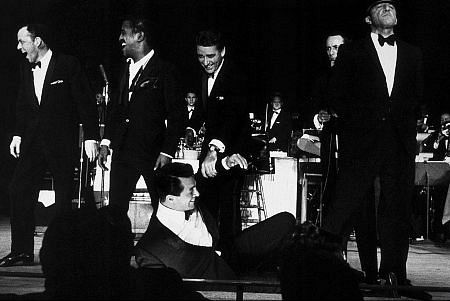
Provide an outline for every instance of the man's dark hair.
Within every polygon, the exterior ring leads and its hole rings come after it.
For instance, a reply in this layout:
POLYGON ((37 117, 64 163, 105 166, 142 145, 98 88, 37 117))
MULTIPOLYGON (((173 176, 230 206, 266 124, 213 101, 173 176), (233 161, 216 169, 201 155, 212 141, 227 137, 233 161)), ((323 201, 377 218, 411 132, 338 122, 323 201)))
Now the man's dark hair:
POLYGON ((128 21, 132 30, 133 33, 143 32, 146 40, 148 44, 152 49, 154 45, 153 45, 155 33, 155 24, 148 19, 142 16, 127 15, 123 20, 124 21, 128 21))
POLYGON ((343 38, 344 44, 351 42, 350 38, 344 33, 342 31, 338 30, 334 30, 329 32, 328 32, 325 39, 325 44, 326 42, 326 40, 331 36, 341 36, 343 38))
POLYGON ((36 23, 31 23, 33 24, 29 24, 25 25, 30 35, 33 40, 37 37, 41 37, 40 38, 49 48, 51 44, 52 46, 52 37, 51 32, 48 26, 44 24, 36 23))
POLYGON ((162 200, 168 195, 179 196, 184 188, 179 178, 187 178, 194 175, 192 165, 178 162, 174 162, 165 165, 161 168, 156 171, 155 176, 155 184, 158 195, 160 200, 162 200))
POLYGON ((284 98, 282 93, 278 91, 274 91, 276 92, 272 92, 269 97, 270 102, 272 102, 273 101, 275 97, 279 97, 281 101, 281 103, 284 103, 284 98))
POLYGON ((225 46, 222 34, 219 32, 213 29, 208 29, 210 30, 204 30, 199 32, 196 37, 196 45, 199 46, 207 47, 216 46, 219 51, 223 50, 224 46, 225 46))

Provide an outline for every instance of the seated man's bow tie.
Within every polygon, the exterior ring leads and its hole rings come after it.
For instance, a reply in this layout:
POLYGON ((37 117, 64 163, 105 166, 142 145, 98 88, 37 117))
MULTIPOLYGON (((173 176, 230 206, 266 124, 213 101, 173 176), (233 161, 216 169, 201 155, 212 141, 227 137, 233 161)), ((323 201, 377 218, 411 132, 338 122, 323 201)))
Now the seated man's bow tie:
POLYGON ((30 64, 32 69, 35 69, 37 67, 41 68, 41 62, 39 61, 37 62, 35 62, 30 64))
POLYGON ((281 110, 273 110, 274 115, 275 114, 279 114, 281 110))
POLYGON ((194 211, 194 209, 190 210, 185 211, 185 219, 186 221, 189 220, 190 217, 194 211))
POLYGON ((396 40, 396 38, 394 34, 391 35, 386 38, 385 39, 382 35, 378 34, 378 41, 380 45, 381 46, 382 46, 386 43, 392 46, 394 46, 394 44, 396 40))

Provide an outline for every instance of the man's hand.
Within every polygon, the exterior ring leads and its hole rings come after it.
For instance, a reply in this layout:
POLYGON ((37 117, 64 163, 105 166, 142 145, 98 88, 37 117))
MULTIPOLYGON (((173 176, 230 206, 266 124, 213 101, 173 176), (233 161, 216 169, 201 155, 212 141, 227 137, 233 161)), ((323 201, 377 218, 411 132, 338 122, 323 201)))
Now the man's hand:
POLYGON ((98 154, 98 146, 96 141, 94 140, 86 140, 84 143, 85 151, 87 158, 88 156, 89 162, 93 162, 94 161, 98 154))
POLYGON ((248 168, 248 164, 246 159, 239 154, 233 154, 233 155, 226 157, 225 162, 228 167, 231 168, 238 165, 243 169, 247 169, 248 168))
POLYGON ((320 110, 318 114, 318 119, 320 123, 322 123, 329 122, 331 118, 331 115, 327 112, 329 111, 324 110, 320 110))
POLYGON ((98 164, 101 169, 106 171, 110 170, 106 167, 107 158, 110 153, 109 148, 109 147, 105 145, 101 145, 100 148, 98 155, 98 164))
POLYGON ((171 162, 171 158, 162 154, 159 154, 158 158, 157 159, 154 168, 155 171, 158 168, 160 168, 167 164, 171 162))
POLYGON ((19 159, 20 153, 21 137, 14 136, 10 144, 10 154, 14 157, 19 159))
POLYGON ((207 178, 214 177, 217 175, 217 171, 215 167, 217 160, 217 151, 215 150, 209 150, 201 166, 201 172, 203 176, 203 177, 207 178))

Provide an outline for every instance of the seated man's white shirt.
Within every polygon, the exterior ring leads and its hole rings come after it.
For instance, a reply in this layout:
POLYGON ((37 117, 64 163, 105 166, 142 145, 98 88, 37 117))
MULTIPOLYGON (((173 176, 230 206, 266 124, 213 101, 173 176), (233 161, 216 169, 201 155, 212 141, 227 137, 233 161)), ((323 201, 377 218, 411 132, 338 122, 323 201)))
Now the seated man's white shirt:
POLYGON ((190 216, 189 220, 185 220, 185 212, 181 211, 177 211, 169 208, 160 203, 157 211, 156 216, 161 223, 180 238, 187 243, 198 246, 212 247, 212 238, 203 220, 202 215, 196 208, 190 216))

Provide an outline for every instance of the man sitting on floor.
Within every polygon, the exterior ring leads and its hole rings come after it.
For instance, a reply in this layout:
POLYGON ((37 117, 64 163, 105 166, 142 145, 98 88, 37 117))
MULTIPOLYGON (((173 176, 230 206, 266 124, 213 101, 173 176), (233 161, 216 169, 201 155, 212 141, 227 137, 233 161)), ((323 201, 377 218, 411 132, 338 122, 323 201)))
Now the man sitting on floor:
MULTIPOLYGON (((157 173, 155 179, 155 184, 159 195, 160 205, 157 210, 152 216, 146 232, 136 245, 136 261, 139 266, 151 268, 161 266, 171 267, 178 271, 183 278, 230 279, 236 279, 236 273, 241 273, 243 269, 255 267, 268 259, 279 260, 275 256, 279 254, 280 247, 285 238, 293 231, 295 219, 291 214, 286 212, 280 213, 245 230, 235 239, 231 258, 235 259, 227 263, 215 249, 218 238, 217 224, 208 211, 203 208, 201 204, 196 204, 196 199, 199 195, 196 186, 193 169, 189 164, 177 163, 170 163, 161 168, 157 173)), ((227 158, 226 163, 228 167, 234 166, 238 160, 241 167, 246 167, 246 160, 239 155, 234 155, 227 158)))

